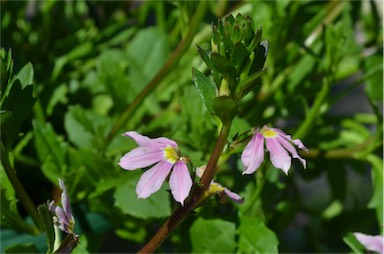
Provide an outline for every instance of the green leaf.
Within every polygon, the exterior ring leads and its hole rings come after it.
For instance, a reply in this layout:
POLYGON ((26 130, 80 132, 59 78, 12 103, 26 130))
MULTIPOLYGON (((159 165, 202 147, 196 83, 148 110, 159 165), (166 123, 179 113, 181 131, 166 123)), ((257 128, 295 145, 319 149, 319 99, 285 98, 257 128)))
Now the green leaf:
POLYGON ((229 80, 234 80, 236 76, 236 69, 234 65, 226 58, 217 53, 212 53, 211 55, 211 59, 212 63, 216 70, 224 76, 229 78, 229 80))
POLYGON ((2 135, 1 133, 2 139, 6 147, 8 148, 15 142, 18 137, 20 128, 22 124, 32 108, 36 100, 33 94, 34 87, 33 86, 33 69, 32 64, 28 63, 13 78, 11 84, 8 85, 4 94, 2 98, 1 104, 1 108, 2 116, 6 116, 5 120, 2 119, 1 123, 2 135), (10 116, 11 113, 13 117, 10 116))
POLYGON ((4 52, 6 51, 2 48, 0 50, 0 68, 1 74, 0 72, 1 84, 0 88, 1 94, 1 98, 4 94, 4 93, 9 81, 9 77, 12 76, 13 68, 13 62, 11 49, 8 50, 8 52, 4 52))
MULTIPOLYGON (((12 187, 7 188, 4 185, 3 177, 0 185, 1 205, 1 228, 11 228, 16 230, 20 232, 25 232, 31 234, 35 234, 36 232, 34 228, 30 225, 25 222, 23 218, 19 214, 17 208, 17 203, 18 201, 14 195, 14 191, 12 187)), ((2 168, 1 171, 5 171, 2 168)))
POLYGON ((365 90, 368 96, 374 101, 382 101, 383 99, 383 87, 382 83, 383 79, 383 65, 382 56, 377 55, 373 55, 369 57, 364 61, 364 66, 367 72, 375 71, 373 72, 375 73, 366 80, 365 90))
POLYGON ((379 224, 379 225, 383 225, 383 198, 384 200, 383 194, 383 190, 384 186, 383 181, 383 160, 377 156, 373 154, 369 154, 366 159, 371 163, 372 167, 371 176, 372 174, 372 181, 374 190, 373 191, 373 195, 368 205, 369 208, 373 208, 376 209, 376 213, 379 224))
POLYGON ((275 234, 269 229, 265 225, 261 218, 254 218, 242 217, 240 220, 240 226, 238 229, 239 236, 238 252, 243 253, 278 253, 278 240, 275 234))
POLYGON ((192 253, 234 253, 236 246, 235 234, 236 234, 235 224, 234 223, 218 219, 206 220, 200 217, 193 224, 190 229, 190 237, 192 245, 192 253))
POLYGON ((233 50, 230 57, 230 61, 236 68, 237 66, 237 73, 239 73, 243 65, 245 60, 248 58, 249 54, 246 47, 241 43, 239 42, 234 45, 233 50))
POLYGON ((60 103, 64 104, 68 103, 67 92, 68 94, 68 88, 67 84, 62 84, 59 86, 54 90, 52 95, 47 106, 47 107, 46 111, 47 115, 52 115, 54 109, 57 104, 60 103))
POLYGON ((170 194, 166 190, 165 184, 158 192, 152 194, 148 199, 139 199, 135 191, 136 185, 142 173, 141 171, 129 172, 127 170, 121 178, 121 180, 117 186, 114 193, 115 205, 116 206, 121 209, 124 214, 128 214, 136 217, 145 219, 150 218, 160 218, 169 216, 171 214, 170 203, 170 194))
POLYGON ((88 42, 83 43, 74 48, 69 52, 60 57, 56 58, 55 63, 54 69, 53 69, 51 77, 51 80, 54 81, 57 79, 65 65, 72 61, 80 58, 85 56, 90 53, 94 49, 92 43, 88 41, 88 42))
POLYGON ((261 41, 257 48, 255 50, 255 57, 250 70, 250 73, 258 72, 263 69, 263 67, 267 57, 269 48, 269 44, 267 40, 263 40, 265 41, 261 41))
POLYGON ((20 87, 23 89, 28 86, 33 84, 34 72, 33 67, 31 63, 27 63, 14 77, 13 80, 18 80, 20 81, 22 86, 20 87))
POLYGON ((137 93, 148 83, 161 68, 169 55, 170 49, 166 35, 158 29, 153 27, 146 29, 140 30, 134 39, 131 41, 127 50, 130 67, 130 73, 129 78, 131 82, 133 90, 137 93))
POLYGON ((40 253, 35 245, 31 243, 27 244, 16 244, 12 246, 8 247, 5 249, 5 253, 40 253))
POLYGON ((343 238, 343 241, 356 253, 363 253, 365 252, 365 248, 364 247, 356 238, 353 233, 349 233, 348 235, 343 238))
POLYGON ((192 78, 194 83, 197 88, 200 95, 205 105, 210 113, 214 112, 213 111, 212 101, 216 98, 217 90, 215 85, 213 82, 197 69, 193 68, 192 71, 192 78))
POLYGON ((225 124, 229 123, 235 116, 239 113, 238 108, 236 101, 232 98, 228 96, 219 96, 221 97, 216 97, 213 101, 213 106, 215 114, 219 117, 221 121, 225 124))
POLYGON ((266 70, 265 68, 254 73, 246 78, 239 84, 238 85, 236 89, 236 97, 237 99, 241 99, 244 95, 245 96, 248 91, 251 90, 256 83, 255 83, 259 78, 266 70))
POLYGON ((65 158, 67 151, 67 144, 60 140, 49 123, 44 124, 34 121, 33 125, 35 133, 35 145, 38 156, 43 163, 42 170, 46 177, 50 179, 53 183, 57 182, 57 178, 61 176, 66 166, 66 162, 65 158))
POLYGON ((52 253, 55 239, 55 233, 53 223, 52 214, 49 210, 47 205, 45 204, 38 206, 37 210, 42 220, 47 237, 47 242, 48 248, 47 253, 52 253))
POLYGON ((103 138, 105 137, 109 124, 109 119, 100 115, 98 115, 91 111, 85 110, 79 106, 73 106, 69 108, 69 111, 65 115, 64 126, 68 134, 69 140, 77 146, 82 148, 82 147, 102 149, 104 148, 103 138))
POLYGON ((214 70, 214 68, 211 60, 208 55, 202 48, 197 45, 196 44, 197 50, 198 52, 201 57, 206 64, 209 69, 214 70))

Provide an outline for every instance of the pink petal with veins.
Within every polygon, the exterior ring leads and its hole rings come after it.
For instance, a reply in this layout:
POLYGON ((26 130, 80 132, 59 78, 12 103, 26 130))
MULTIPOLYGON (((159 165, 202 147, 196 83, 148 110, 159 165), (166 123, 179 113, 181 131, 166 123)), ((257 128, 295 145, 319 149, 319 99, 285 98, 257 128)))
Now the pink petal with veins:
POLYGON ((190 192, 193 183, 186 164, 182 161, 178 161, 174 166, 169 180, 169 184, 171 189, 171 192, 175 200, 183 205, 185 200, 188 196, 190 192))
POLYGON ((267 138, 266 141, 266 146, 270 153, 270 159, 272 163, 275 167, 280 169, 286 174, 288 174, 288 170, 290 169, 291 165, 291 158, 287 152, 279 142, 277 138, 267 138))
POLYGON ((242 163, 243 163, 245 167, 243 171, 243 174, 251 174, 255 172, 264 160, 264 138, 261 134, 257 133, 252 137, 252 138, 245 148, 241 156, 242 163))
POLYGON ((160 148, 140 147, 138 147, 133 149, 122 157, 119 162, 119 166, 127 170, 133 170, 150 166, 164 159, 164 153, 162 149, 160 148))
POLYGON ((160 161, 160 162, 144 173, 140 178, 136 187, 136 192, 138 196, 138 198, 143 198, 143 199, 148 197, 152 194, 158 191, 169 174, 173 165, 170 163, 166 161, 160 161))
POLYGON ((298 154, 294 146, 285 139, 284 138, 279 136, 277 138, 281 145, 283 145, 284 148, 290 152, 293 158, 295 158, 299 159, 305 169, 306 167, 306 161, 298 155, 298 154))

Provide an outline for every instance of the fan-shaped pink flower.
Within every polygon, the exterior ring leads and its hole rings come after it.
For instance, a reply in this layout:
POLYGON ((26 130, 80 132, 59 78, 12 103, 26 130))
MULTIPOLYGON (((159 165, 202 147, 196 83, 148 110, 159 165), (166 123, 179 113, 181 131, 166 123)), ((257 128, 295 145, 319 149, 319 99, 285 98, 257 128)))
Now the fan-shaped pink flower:
POLYGON ((123 168, 127 170, 135 170, 135 169, 148 167, 154 165, 154 166, 146 171, 141 177, 136 187, 136 192, 139 198, 146 198, 159 190, 170 173, 169 183, 171 190, 171 192, 175 200, 183 205, 184 201, 188 196, 192 186, 192 180, 190 175, 184 157, 179 156, 179 149, 177 143, 174 141, 163 137, 159 138, 151 139, 145 136, 141 135, 134 131, 130 131, 123 134, 125 136, 131 138, 137 143, 138 147, 125 154, 120 160, 118 164, 123 168))
POLYGON ((60 230, 61 230, 69 234, 74 234, 75 221, 71 211, 69 197, 65 186, 63 181, 61 179, 57 179, 59 180, 59 185, 62 190, 61 199, 62 207, 57 206, 55 205, 53 199, 52 201, 48 203, 48 208, 51 212, 55 214, 53 218, 54 224, 58 226, 60 230))
POLYGON ((292 143, 302 150, 309 151, 299 139, 292 140, 291 136, 278 129, 269 127, 265 125, 262 129, 255 131, 254 135, 245 148, 241 156, 241 160, 245 167, 242 174, 253 174, 259 167, 264 159, 264 140, 270 155, 270 160, 275 167, 281 169, 286 175, 291 166, 291 157, 299 159, 303 166, 306 167, 306 161, 300 157, 292 143))

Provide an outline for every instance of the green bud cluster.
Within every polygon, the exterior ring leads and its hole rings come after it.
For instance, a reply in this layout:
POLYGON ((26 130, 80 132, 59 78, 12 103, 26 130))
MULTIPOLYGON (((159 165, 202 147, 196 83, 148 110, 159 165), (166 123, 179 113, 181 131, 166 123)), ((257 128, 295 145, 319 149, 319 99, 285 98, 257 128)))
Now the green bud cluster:
POLYGON ((217 96, 213 102, 213 108, 217 116, 229 114, 227 113, 231 112, 231 116, 226 116, 226 121, 233 118, 235 113, 237 114, 237 103, 248 93, 255 87, 260 76, 265 70, 263 67, 267 56, 268 48, 268 41, 262 41, 262 32, 261 28, 256 30, 253 21, 251 17, 238 14, 235 19, 232 15, 226 16, 223 20, 219 20, 217 26, 213 24, 212 27, 211 53, 209 55, 199 47, 197 47, 200 55, 212 73, 214 82, 216 84, 217 96), (232 105, 227 112, 216 112, 228 107, 228 105, 232 105), (225 103, 227 106, 220 105, 225 103), (229 100, 233 101, 228 104, 229 100))

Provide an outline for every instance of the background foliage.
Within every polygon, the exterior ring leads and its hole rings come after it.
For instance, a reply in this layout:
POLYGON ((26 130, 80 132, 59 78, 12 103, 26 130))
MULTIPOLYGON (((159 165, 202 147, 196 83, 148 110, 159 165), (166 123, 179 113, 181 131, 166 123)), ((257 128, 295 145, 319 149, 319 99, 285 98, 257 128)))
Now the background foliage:
MULTIPOLYGON (((244 204, 223 203, 213 198, 184 221, 158 252, 229 252, 248 253, 281 252, 347 252, 353 244, 349 233, 358 231, 370 234, 382 234, 383 222, 382 101, 383 97, 382 20, 380 1, 274 1, 208 2, 206 9, 197 13, 197 2, 156 1, 134 2, 101 2, 80 0, 71 2, 63 1, 1 2, 2 49, 1 54, 1 139, 10 162, 28 193, 36 205, 58 196, 57 177, 64 180, 70 195, 81 243, 74 252, 136 252, 152 235, 176 206, 165 187, 146 200, 137 199, 134 188, 142 172, 126 172, 116 165, 120 157, 134 147, 135 143, 119 135, 124 131, 133 130, 152 137, 165 136, 177 141, 183 153, 190 156, 195 166, 206 165, 217 135, 215 124, 192 82, 192 66, 204 73, 206 68, 197 51, 196 44, 206 51, 210 48, 211 30, 210 24, 229 13, 251 15, 256 27, 262 27, 263 39, 269 40, 269 51, 261 84, 244 99, 231 130, 231 136, 265 124, 272 124, 303 140, 311 152, 302 155, 307 159, 307 170, 294 166, 287 178, 267 162, 254 176, 241 176, 242 167, 238 155, 232 156, 227 166, 217 177, 222 184, 239 193, 246 199, 244 204), (141 94, 152 81, 155 85, 140 99, 141 94), (196 23, 198 14, 203 15, 202 23, 196 23)), ((17 200, 13 188, 4 172, 5 160, 2 155, 1 184, 1 252, 17 242, 24 250, 46 252, 46 236, 32 225, 31 216, 17 200)))

